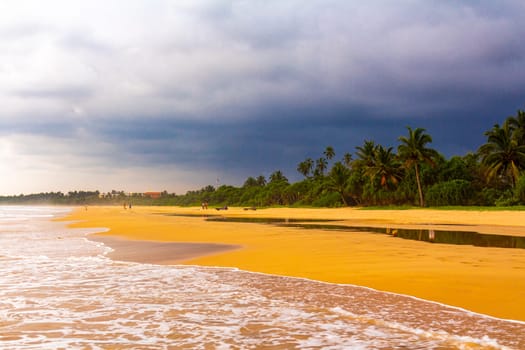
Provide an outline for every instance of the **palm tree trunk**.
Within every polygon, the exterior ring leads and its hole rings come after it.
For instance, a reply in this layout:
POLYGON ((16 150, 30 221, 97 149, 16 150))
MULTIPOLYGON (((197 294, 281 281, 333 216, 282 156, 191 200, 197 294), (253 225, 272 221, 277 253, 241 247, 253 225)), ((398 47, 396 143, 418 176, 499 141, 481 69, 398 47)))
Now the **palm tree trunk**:
POLYGON ((345 206, 346 206, 347 208, 348 204, 344 196, 344 193, 343 192, 339 192, 342 200, 345 206))
POLYGON ((416 180, 418 188, 419 198, 420 206, 423 207, 424 207, 424 201, 423 196, 420 179, 418 163, 415 164, 416 180))

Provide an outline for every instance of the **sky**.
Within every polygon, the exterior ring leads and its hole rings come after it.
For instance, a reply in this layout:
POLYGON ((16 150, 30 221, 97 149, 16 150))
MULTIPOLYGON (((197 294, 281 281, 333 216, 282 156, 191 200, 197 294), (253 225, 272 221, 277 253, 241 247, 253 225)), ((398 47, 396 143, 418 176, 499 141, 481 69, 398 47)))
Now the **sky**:
POLYGON ((327 145, 334 147, 338 160, 368 139, 394 148, 408 126, 425 128, 434 140, 431 146, 447 157, 473 152, 486 141, 484 132, 525 106, 525 2, 521 0, 396 0, 237 0, 75 0, 1 0, 0 11, 0 195, 56 191, 87 190, 138 192, 164 190, 181 194, 211 184, 241 185, 248 176, 268 175, 279 169, 292 181, 301 179, 296 165, 308 157, 319 159, 327 145))

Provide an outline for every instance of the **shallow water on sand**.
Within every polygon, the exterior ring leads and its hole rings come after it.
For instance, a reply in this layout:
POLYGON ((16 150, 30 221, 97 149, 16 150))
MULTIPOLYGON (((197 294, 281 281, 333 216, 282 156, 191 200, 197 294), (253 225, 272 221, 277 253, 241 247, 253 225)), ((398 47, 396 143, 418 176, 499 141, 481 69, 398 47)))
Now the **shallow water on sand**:
POLYGON ((49 222, 50 217, 64 214, 67 209, 34 207, 0 207, 0 349, 185 349, 397 349, 525 349, 525 323, 500 320, 413 298, 353 286, 322 283, 308 280, 251 273, 232 269, 183 266, 164 266, 112 261, 104 255, 111 250, 102 244, 89 241, 84 237, 89 231, 65 229, 62 224, 49 222))

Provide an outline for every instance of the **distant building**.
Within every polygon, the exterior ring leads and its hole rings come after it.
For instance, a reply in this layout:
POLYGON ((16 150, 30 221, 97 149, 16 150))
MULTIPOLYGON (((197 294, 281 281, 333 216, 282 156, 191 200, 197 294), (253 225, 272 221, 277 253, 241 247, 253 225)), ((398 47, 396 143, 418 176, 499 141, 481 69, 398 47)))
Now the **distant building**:
POLYGON ((147 197, 154 199, 160 198, 162 194, 162 192, 144 192, 144 196, 147 197))

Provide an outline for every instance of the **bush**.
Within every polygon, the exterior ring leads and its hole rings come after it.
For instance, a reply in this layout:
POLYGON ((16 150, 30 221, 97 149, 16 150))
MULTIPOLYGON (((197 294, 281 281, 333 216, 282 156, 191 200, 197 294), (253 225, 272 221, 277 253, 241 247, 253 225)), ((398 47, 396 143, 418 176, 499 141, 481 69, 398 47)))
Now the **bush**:
POLYGON ((518 202, 514 196, 512 191, 510 190, 505 190, 501 195, 495 202, 495 206, 501 207, 512 206, 518 204, 518 202))
POLYGON ((481 193, 478 194, 477 204, 484 206, 492 206, 496 205, 496 201, 503 196, 504 192, 501 190, 494 188, 483 188, 481 192, 481 193))
POLYGON ((426 193, 426 203, 430 206, 438 206, 461 205, 468 205, 472 200, 473 194, 473 190, 469 181, 463 180, 453 180, 449 181, 438 183, 429 188, 426 193))
POLYGON ((343 205, 341 197, 339 193, 333 192, 327 192, 318 198, 314 201, 313 201, 312 205, 318 207, 340 207, 343 205))

